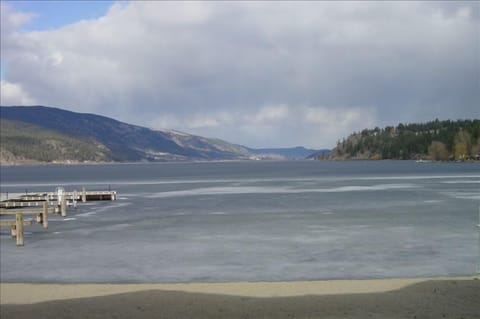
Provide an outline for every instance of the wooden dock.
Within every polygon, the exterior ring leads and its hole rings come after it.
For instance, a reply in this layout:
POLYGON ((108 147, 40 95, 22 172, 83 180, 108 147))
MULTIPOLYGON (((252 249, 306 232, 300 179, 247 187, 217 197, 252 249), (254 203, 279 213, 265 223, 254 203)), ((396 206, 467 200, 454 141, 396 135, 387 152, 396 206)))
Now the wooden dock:
POLYGON ((10 227, 11 233, 12 238, 16 238, 16 242, 17 246, 24 246, 24 234, 23 227, 33 225, 34 220, 30 219, 24 219, 24 215, 32 214, 36 216, 36 222, 42 225, 44 229, 48 229, 48 216, 49 210, 48 206, 46 202, 44 202, 43 209, 34 211, 23 210, 0 210, 0 215, 15 215, 15 220, 0 220, 0 227, 10 227))
POLYGON ((116 200, 117 196, 116 191, 87 191, 84 189, 80 192, 75 191, 73 192, 65 192, 60 196, 56 193, 53 192, 40 194, 33 194, 21 195, 19 198, 9 199, 0 202, 0 208, 4 208, 8 209, 30 207, 41 207, 45 201, 51 205, 55 205, 55 202, 59 202, 59 198, 65 198, 67 201, 67 205, 74 204, 78 201, 86 202, 89 201, 116 200))
POLYGON ((15 220, 10 220, 0 219, 0 227, 9 227, 11 230, 11 236, 16 239, 17 246, 24 246, 24 234, 23 230, 24 226, 31 226, 35 222, 42 225, 44 229, 48 229, 48 214, 59 214, 63 217, 67 217, 67 206, 77 206, 77 201, 85 202, 90 201, 116 200, 117 196, 116 191, 86 191, 84 187, 82 192, 66 192, 62 190, 55 193, 29 194, 20 196, 16 198, 5 200, 0 203, 0 217, 15 215, 15 220), (34 215, 36 219, 25 219, 23 215, 34 215), (42 207, 42 209, 32 210, 28 210, 29 207, 42 207))

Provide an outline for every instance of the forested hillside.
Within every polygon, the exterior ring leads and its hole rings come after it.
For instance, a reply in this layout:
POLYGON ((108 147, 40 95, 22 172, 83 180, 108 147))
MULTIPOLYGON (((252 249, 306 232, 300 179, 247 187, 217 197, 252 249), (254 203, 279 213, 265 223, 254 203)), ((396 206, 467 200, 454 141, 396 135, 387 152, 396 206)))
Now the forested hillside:
POLYGON ((111 160, 111 156, 109 151, 103 144, 90 140, 82 140, 70 137, 58 132, 34 125, 17 121, 13 121, 4 119, 0 119, 0 159, 2 164, 30 162, 98 162, 111 160))
POLYGON ((155 130, 126 123, 98 115, 72 112, 56 108, 39 106, 29 107, 0 107, 1 120, 15 121, 17 125, 23 125, 23 127, 7 131, 2 129, 2 150, 3 160, 10 156, 7 152, 15 154, 17 158, 46 162, 58 162, 69 161, 71 157, 76 161, 90 161, 101 162, 105 161, 124 162, 151 161, 182 160, 242 159, 248 158, 249 154, 245 148, 215 139, 209 139, 174 131, 167 131, 155 130), (49 151, 54 143, 57 151, 49 151), (43 136, 46 130, 48 137, 43 136))
POLYGON ((473 120, 441 121, 437 119, 432 122, 408 124, 400 124, 395 127, 389 126, 382 128, 366 129, 360 132, 353 133, 349 137, 338 142, 330 155, 323 159, 419 159, 444 160, 471 160, 479 158, 480 146, 480 119, 473 120))
POLYGON ((78 113, 51 107, 37 106, 0 107, 1 130, 0 157, 0 164, 4 165, 43 162, 48 163, 57 162, 113 162, 215 160, 281 159, 306 156, 302 152, 312 153, 316 151, 302 148, 257 150, 234 144, 218 139, 201 137, 173 130, 155 130, 122 122, 106 117, 93 114, 78 113))

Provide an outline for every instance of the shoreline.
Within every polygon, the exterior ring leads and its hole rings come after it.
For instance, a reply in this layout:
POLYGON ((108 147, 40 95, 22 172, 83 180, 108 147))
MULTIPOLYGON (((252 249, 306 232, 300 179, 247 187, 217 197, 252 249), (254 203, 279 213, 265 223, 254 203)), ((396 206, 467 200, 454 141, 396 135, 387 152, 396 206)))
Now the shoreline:
POLYGON ((89 284, 77 285, 65 284, 61 285, 43 284, 0 284, 2 303, 0 309, 0 318, 28 319, 33 318, 44 319, 57 318, 80 319, 90 318, 115 319, 148 319, 152 318, 173 319, 193 318, 200 319, 243 319, 247 318, 276 319, 308 318, 313 319, 327 318, 350 319, 420 318, 424 319, 455 318, 473 319, 480 318, 480 308, 477 303, 480 298, 480 281, 478 277, 355 280, 340 280, 305 282, 251 282, 198 284, 126 284, 95 285, 89 284))
POLYGON ((402 278, 370 279, 344 279, 300 281, 262 282, 219 282, 199 283, 195 282, 189 283, 52 283, 0 283, 0 304, 33 304, 43 302, 82 298, 108 296, 112 295, 148 291, 178 292, 261 298, 282 297, 338 295, 357 294, 368 294, 389 292, 404 289, 413 285, 430 282, 467 281, 477 282, 480 289, 480 276, 442 277, 402 278))
MULTIPOLYGON (((287 162, 292 161, 296 162, 300 161, 337 162, 366 162, 364 161, 373 162, 391 161, 402 162, 415 162, 418 160, 412 159, 357 159, 353 158, 345 159, 322 159, 300 158, 286 158, 284 159, 222 159, 202 160, 196 159, 174 160, 142 161, 131 161, 123 162, 119 161, 103 162, 86 161, 86 162, 69 161, 47 162, 6 162, 4 161, 0 162, 0 167, 32 167, 39 166, 37 167, 50 166, 78 166, 87 165, 91 166, 112 165, 131 165, 154 164, 190 163, 212 163, 235 162, 287 162)), ((450 160, 446 161, 434 160, 427 160, 429 161, 424 163, 447 163, 468 164, 479 164, 480 160, 468 160, 460 161, 450 160)))

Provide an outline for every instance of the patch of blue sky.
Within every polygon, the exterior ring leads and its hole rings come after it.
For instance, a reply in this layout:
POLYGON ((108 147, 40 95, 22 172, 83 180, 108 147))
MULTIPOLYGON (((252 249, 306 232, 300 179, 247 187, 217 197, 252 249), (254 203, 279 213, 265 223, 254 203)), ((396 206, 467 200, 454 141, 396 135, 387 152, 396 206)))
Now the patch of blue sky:
POLYGON ((48 0, 40 1, 32 1, 4 1, 16 11, 32 13, 34 16, 30 21, 22 26, 20 30, 24 32, 48 30, 54 29, 83 20, 95 19, 104 16, 108 10, 116 1, 97 0, 69 1, 48 0))

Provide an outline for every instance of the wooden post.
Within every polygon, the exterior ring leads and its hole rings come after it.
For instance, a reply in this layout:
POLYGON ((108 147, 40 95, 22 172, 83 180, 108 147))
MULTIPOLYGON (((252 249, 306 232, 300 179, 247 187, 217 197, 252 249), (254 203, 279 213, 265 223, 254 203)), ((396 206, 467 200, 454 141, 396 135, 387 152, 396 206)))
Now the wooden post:
POLYGON ((23 214, 21 213, 16 213, 16 242, 17 246, 23 246, 24 244, 23 222, 23 214))
POLYGON ((478 225, 477 225, 479 233, 478 242, 478 259, 477 270, 477 274, 480 274, 480 205, 479 208, 479 216, 478 225))
POLYGON ((82 189, 82 202, 86 202, 86 190, 84 186, 82 189))
POLYGON ((67 216, 67 206, 66 197, 65 193, 62 197, 61 204, 61 216, 63 217, 67 216))
POLYGON ((15 225, 11 225, 11 237, 14 238, 16 237, 16 227, 15 225))
POLYGON ((77 197, 78 195, 76 190, 74 190, 73 195, 73 205, 75 209, 77 206, 77 197))
POLYGON ((47 229, 48 227, 48 203, 46 202, 43 203, 42 221, 43 228, 47 229))

